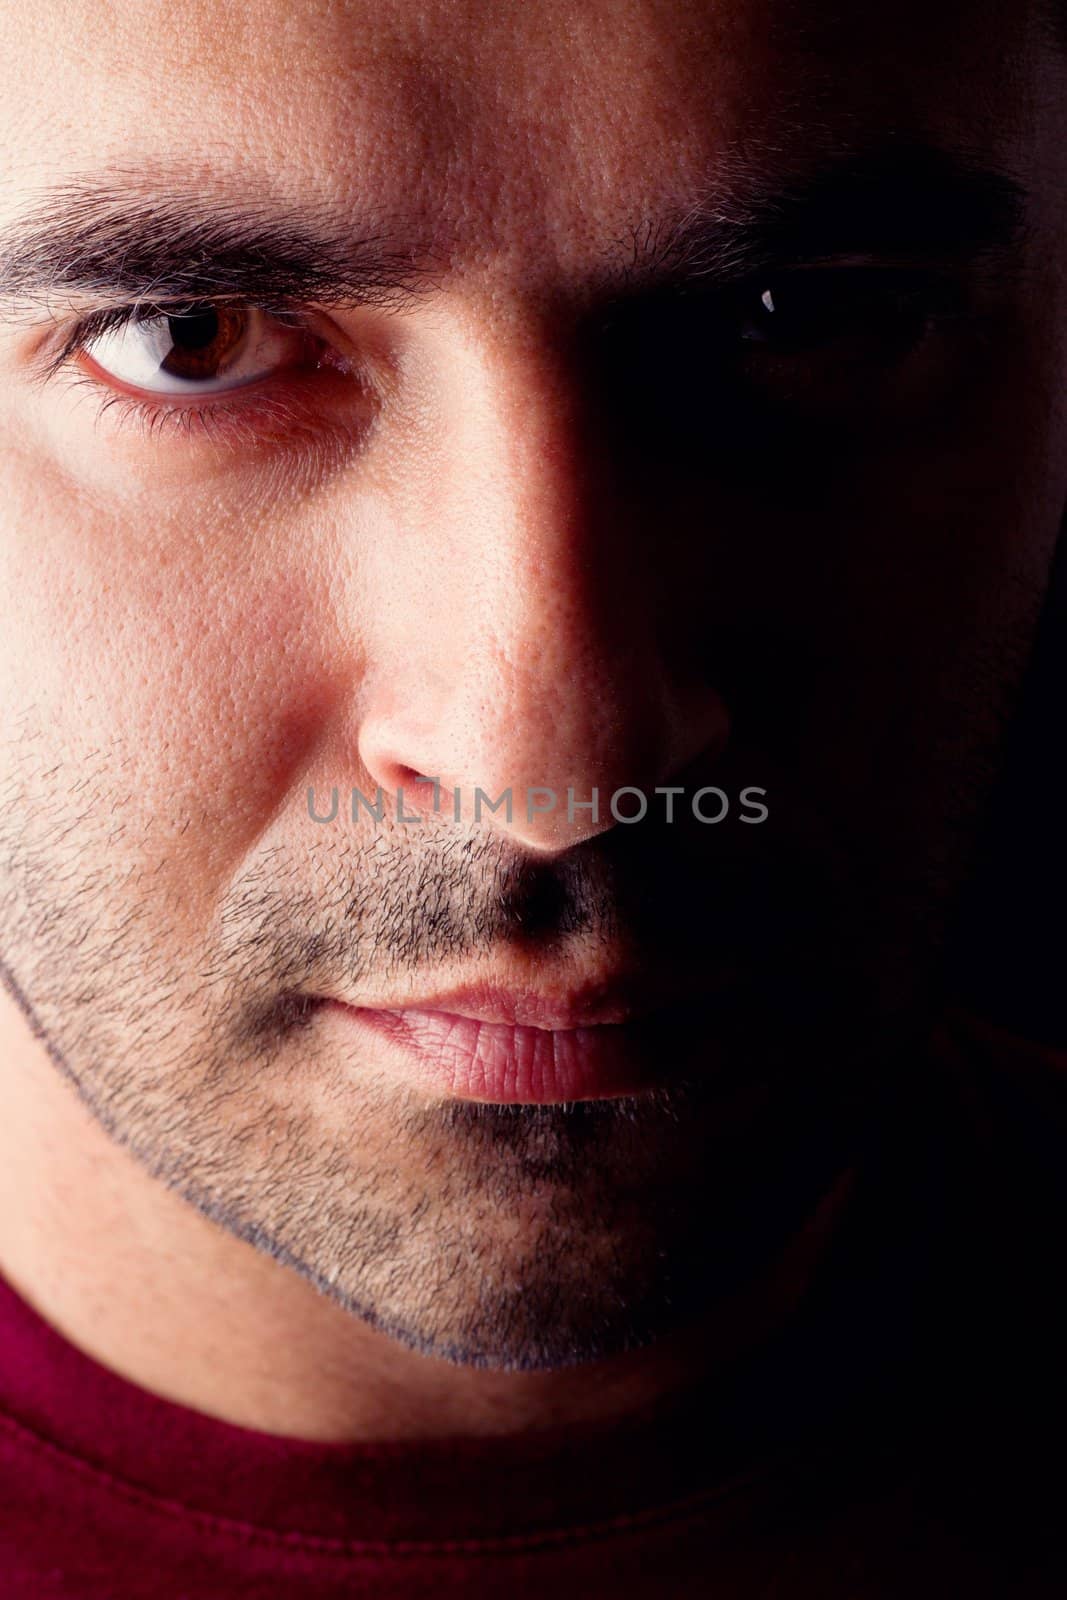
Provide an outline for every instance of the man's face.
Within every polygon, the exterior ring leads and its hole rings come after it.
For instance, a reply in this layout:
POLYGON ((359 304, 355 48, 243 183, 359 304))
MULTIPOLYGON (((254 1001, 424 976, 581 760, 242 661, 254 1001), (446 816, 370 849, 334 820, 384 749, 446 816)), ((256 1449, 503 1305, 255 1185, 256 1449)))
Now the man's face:
POLYGON ((0 222, 1 954, 13 995, 112 1135, 195 1205, 414 1348, 486 1364, 557 1364, 638 1344, 712 1303, 749 1247, 832 1174, 857 1118, 925 1028, 947 918, 964 877, 1046 586, 1067 487, 1067 430, 1056 400, 1065 374, 1063 62, 1036 7, 827 7, 776 0, 654 0, 198 4, 182 13, 141 1, 3 14, 0 222), (453 1091, 405 1046, 335 1005, 394 1007, 480 982, 560 1003, 611 993, 616 982, 686 997, 641 1035, 646 1090, 530 1105, 453 1091), (650 798, 641 822, 614 822, 607 799, 626 785, 650 798), (722 823, 699 820, 691 796, 714 784, 731 803, 722 823), (473 819, 475 788, 515 806, 473 819), (532 789, 554 790, 556 811, 526 811, 532 789), (349 800, 386 794, 382 822, 349 800), (140 322, 97 314, 140 303, 140 322))

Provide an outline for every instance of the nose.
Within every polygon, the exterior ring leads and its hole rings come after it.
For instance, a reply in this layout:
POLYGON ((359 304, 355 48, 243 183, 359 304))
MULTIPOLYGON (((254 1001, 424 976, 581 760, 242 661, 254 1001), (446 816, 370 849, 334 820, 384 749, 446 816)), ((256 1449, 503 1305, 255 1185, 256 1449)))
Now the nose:
POLYGON ((419 821, 432 811, 502 833, 532 852, 557 852, 663 804, 654 795, 700 755, 714 757, 725 745, 729 719, 723 700, 690 664, 700 656, 679 633, 670 601, 693 577, 657 561, 657 529, 627 499, 622 463, 608 459, 568 358, 533 328, 452 342, 438 361, 418 421, 401 449, 416 459, 399 460, 389 514, 388 562, 375 566, 358 741, 359 757, 371 780, 419 821))

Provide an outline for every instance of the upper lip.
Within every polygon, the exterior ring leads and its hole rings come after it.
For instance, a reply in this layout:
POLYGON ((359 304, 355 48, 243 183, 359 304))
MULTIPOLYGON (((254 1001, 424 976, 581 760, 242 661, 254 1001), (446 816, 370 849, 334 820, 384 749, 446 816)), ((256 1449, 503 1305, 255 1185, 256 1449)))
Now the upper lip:
POLYGON ((527 1026, 556 1031, 610 1024, 620 1024, 654 1013, 672 1002, 694 1001, 699 991, 691 987, 684 991, 629 976, 575 989, 561 997, 527 989, 486 982, 457 987, 428 996, 374 1001, 342 1001, 356 1009, 443 1012, 492 1024, 527 1026))

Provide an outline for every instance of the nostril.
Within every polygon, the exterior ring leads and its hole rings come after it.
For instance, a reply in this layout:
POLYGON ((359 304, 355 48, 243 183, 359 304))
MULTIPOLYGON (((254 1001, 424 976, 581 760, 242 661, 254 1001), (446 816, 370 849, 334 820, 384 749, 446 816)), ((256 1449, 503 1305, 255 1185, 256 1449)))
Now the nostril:
POLYGON ((360 736, 358 750, 359 760, 372 794, 380 788, 383 798, 390 810, 399 809, 399 798, 402 794, 404 811, 408 814, 417 811, 422 814, 431 808, 436 794, 433 781, 424 781, 425 777, 433 778, 437 768, 418 766, 400 756, 395 728, 364 726, 360 736))
POLYGON ((394 796, 399 810, 402 801, 405 812, 440 812, 448 809, 451 804, 452 789, 439 774, 404 765, 398 765, 395 770, 394 796))

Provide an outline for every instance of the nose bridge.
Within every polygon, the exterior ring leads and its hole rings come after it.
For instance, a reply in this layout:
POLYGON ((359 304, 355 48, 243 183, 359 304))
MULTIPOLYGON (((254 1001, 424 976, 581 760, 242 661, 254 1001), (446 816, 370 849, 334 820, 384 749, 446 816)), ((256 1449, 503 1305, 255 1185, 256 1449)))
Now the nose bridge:
MULTIPOLYGON (((598 832, 612 821, 584 810, 577 829, 568 813, 568 790, 578 802, 628 786, 651 784, 692 750, 679 751, 676 700, 672 700, 651 564, 595 442, 567 356, 533 326, 509 324, 464 340, 461 360, 452 348, 434 414, 442 419, 436 445, 439 468, 419 514, 419 543, 436 561, 427 614, 410 619, 404 688, 392 695, 387 715, 364 728, 363 761, 387 787, 416 770, 473 796, 477 787, 494 797, 509 789, 515 799, 515 830, 542 844, 558 838, 562 811, 569 835, 598 832), (528 796, 536 788, 556 795, 555 814, 526 828, 528 796)), ((708 736, 690 723, 681 738, 708 736)))
POLYGON ((480 558, 468 624, 473 633, 467 659, 474 679, 466 686, 475 706, 483 706, 483 734, 500 748, 517 744, 525 771, 539 770, 546 785, 570 767, 587 771, 631 759, 645 766, 655 753, 636 749, 654 731, 658 671, 652 598, 638 578, 641 554, 623 517, 616 486, 596 453, 578 383, 563 354, 533 325, 501 334, 474 352, 464 411, 465 459, 480 461, 482 470, 461 478, 453 517, 472 530, 480 558), (498 713, 494 731, 487 690, 498 713))

